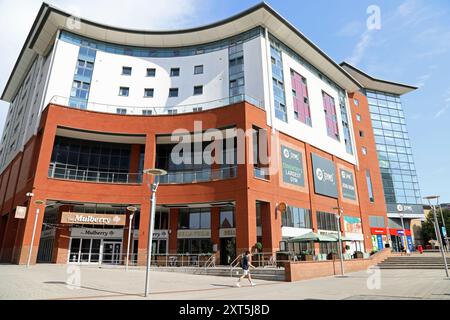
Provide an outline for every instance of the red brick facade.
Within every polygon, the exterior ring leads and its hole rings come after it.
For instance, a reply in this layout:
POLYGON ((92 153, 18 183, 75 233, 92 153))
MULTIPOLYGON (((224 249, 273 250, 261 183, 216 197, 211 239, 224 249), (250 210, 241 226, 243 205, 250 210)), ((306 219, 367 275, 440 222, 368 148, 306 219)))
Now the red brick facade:
MULTIPOLYGON (((144 168, 155 167, 156 136, 170 133, 179 127, 194 132, 194 121, 202 121, 203 129, 235 126, 246 131, 254 126, 269 130, 265 111, 246 103, 232 105, 204 112, 164 116, 134 116, 107 114, 52 105, 48 106, 43 114, 38 134, 29 141, 23 150, 2 173, 0 177, 0 261, 22 264, 26 263, 34 221, 35 203, 28 203, 26 193, 32 191, 35 195, 34 199, 117 204, 135 204, 141 207, 138 256, 139 262, 144 263, 147 247, 150 191, 146 183, 121 185, 59 180, 48 178, 48 170, 57 129, 61 127, 92 132, 135 135, 145 136, 145 149, 144 168), (14 219, 14 211, 17 206, 28 206, 28 212, 25 220, 14 219)), ((160 185, 157 197, 158 204, 173 205, 183 203, 204 203, 222 201, 235 201, 236 249, 238 253, 253 248, 257 241, 256 214, 256 201, 262 201, 262 242, 265 253, 277 251, 282 237, 282 216, 276 207, 281 201, 297 207, 311 209, 313 230, 317 231, 316 211, 335 212, 334 207, 342 206, 346 215, 361 218, 366 252, 372 248, 368 215, 380 215, 386 217, 386 211, 381 180, 366 98, 359 94, 354 94, 359 100, 359 107, 354 105, 350 96, 359 162, 356 166, 307 144, 280 133, 280 140, 304 151, 307 172, 306 181, 307 188, 304 193, 281 185, 278 172, 267 180, 254 178, 253 165, 249 161, 238 167, 237 177, 226 180, 187 184, 160 185), (357 202, 345 201, 341 194, 335 199, 315 194, 311 158, 311 152, 334 162, 336 166, 342 166, 355 173, 357 192, 357 202), (365 173, 370 169, 375 197, 374 203, 369 201, 365 173), (365 137, 360 139, 357 133, 361 128, 366 132, 365 137), (361 145, 368 149, 366 157, 360 153, 361 145), (355 113, 361 113, 361 122, 356 121, 355 113)), ((53 254, 53 263, 66 263, 70 234, 68 230, 57 230, 53 254)), ((170 209, 169 253, 177 251, 177 209, 170 209)), ((214 244, 220 243, 218 209, 214 207, 211 211, 211 237, 214 244)), ((36 262, 44 210, 41 206, 33 253, 32 262, 36 262)), ((137 172, 139 145, 133 145, 130 172, 137 172)), ((251 147, 251 139, 246 137, 246 146, 251 147)), ((246 161, 253 154, 247 150, 246 161)))

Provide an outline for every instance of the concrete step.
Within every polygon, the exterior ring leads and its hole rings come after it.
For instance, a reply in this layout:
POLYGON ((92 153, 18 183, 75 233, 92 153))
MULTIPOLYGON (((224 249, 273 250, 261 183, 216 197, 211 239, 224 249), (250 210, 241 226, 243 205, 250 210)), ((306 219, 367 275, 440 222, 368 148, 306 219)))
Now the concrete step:
MULTIPOLYGON (((234 277, 236 278, 242 276, 242 269, 234 269, 232 273, 229 267, 206 268, 184 267, 158 267, 152 269, 152 271, 171 272, 182 273, 186 273, 200 275, 222 276, 225 277, 234 277)), ((252 269, 251 272, 252 278, 257 279, 275 281, 285 281, 285 274, 284 269, 280 268, 276 269, 268 268, 260 268, 256 269, 252 269)))
MULTIPOLYGON (((402 256, 398 257, 390 257, 377 265, 381 269, 444 269, 444 263, 442 257, 436 256, 402 256)), ((447 262, 450 266, 450 257, 446 257, 447 262)))

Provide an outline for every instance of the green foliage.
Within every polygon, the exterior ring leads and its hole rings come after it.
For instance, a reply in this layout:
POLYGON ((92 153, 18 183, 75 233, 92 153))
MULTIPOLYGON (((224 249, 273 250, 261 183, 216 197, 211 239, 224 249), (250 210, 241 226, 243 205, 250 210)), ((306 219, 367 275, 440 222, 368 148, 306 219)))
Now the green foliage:
POLYGON ((256 246, 257 250, 261 252, 263 248, 263 247, 262 243, 258 242, 257 244, 256 242, 255 248, 256 246))
MULTIPOLYGON (((428 216, 427 216, 425 221, 422 224, 422 233, 424 240, 425 244, 427 245, 429 244, 429 240, 436 240, 435 230, 433 225, 434 217, 432 210, 428 216)), ((450 210, 448 209, 443 209, 442 212, 444 218, 445 224, 447 228, 447 232, 450 232, 450 210)), ((442 224, 441 214, 440 209, 436 209, 436 213, 439 225, 439 230, 441 230, 442 224)))

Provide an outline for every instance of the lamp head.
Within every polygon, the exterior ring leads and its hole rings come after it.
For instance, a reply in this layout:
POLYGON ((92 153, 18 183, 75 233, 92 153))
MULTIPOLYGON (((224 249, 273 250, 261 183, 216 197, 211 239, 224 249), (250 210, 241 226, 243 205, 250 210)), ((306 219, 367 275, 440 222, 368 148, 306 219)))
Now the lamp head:
POLYGON ((147 174, 153 176, 158 176, 167 175, 167 171, 166 171, 162 169, 152 168, 150 169, 146 169, 142 172, 145 174, 147 174))
POLYGON ((127 209, 129 211, 132 213, 133 213, 138 210, 137 209, 137 208, 133 206, 128 206, 127 209))

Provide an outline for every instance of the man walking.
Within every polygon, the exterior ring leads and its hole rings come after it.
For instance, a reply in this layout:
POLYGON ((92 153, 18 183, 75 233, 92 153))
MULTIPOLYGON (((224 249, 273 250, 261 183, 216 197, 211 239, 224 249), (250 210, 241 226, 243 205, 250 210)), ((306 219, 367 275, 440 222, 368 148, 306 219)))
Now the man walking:
POLYGON ((243 274, 239 279, 236 285, 238 287, 240 287, 240 283, 242 279, 243 279, 247 276, 251 286, 255 286, 255 283, 253 283, 251 277, 249 269, 249 267, 256 268, 250 263, 250 259, 251 255, 250 251, 246 251, 244 256, 243 256, 241 264, 242 264, 243 274))

